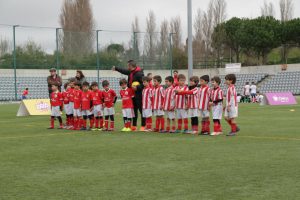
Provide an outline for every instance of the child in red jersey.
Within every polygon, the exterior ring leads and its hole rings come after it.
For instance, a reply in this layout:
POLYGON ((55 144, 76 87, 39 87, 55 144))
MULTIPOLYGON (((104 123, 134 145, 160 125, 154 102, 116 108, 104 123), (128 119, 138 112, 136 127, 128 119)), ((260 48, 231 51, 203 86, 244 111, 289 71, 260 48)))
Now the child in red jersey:
POLYGON ((92 105, 92 95, 90 90, 89 89, 89 84, 88 82, 84 82, 82 85, 81 105, 81 109, 83 118, 83 128, 82 126, 81 130, 91 130, 93 127, 94 121, 94 117, 91 111, 92 105), (87 128, 87 120, 89 117, 90 126, 91 127, 87 128))
POLYGON ((82 123, 81 103, 82 92, 80 88, 81 88, 81 86, 80 82, 76 82, 75 85, 73 93, 74 97, 74 105, 73 109, 74 121, 74 125, 73 130, 80 130, 82 123))
POLYGON ((103 93, 104 103, 103 105, 104 109, 105 125, 105 129, 104 127, 103 131, 113 131, 114 129, 114 113, 115 115, 114 105, 117 99, 117 96, 114 90, 109 87, 109 82, 106 80, 105 79, 102 83, 103 89, 104 87, 103 93), (109 118, 110 120, 110 128, 108 128, 109 122, 109 118))
POLYGON ((70 119, 72 112, 70 112, 74 109, 70 107, 70 103, 69 98, 70 94, 69 93, 70 85, 69 87, 69 82, 68 82, 64 84, 64 91, 62 92, 64 108, 66 116, 66 121, 65 128, 69 128, 71 123, 71 119, 70 119))
POLYGON ((198 118, 199 112, 199 88, 197 87, 199 82, 199 78, 196 76, 192 76, 191 78, 190 76, 190 81, 189 90, 187 91, 176 91, 177 93, 177 95, 186 95, 187 99, 187 103, 188 113, 189 118, 191 118, 191 123, 192 129, 191 134, 193 134, 197 135, 198 133, 198 128, 199 122, 198 118))
POLYGON ((210 100, 210 89, 208 85, 209 81, 209 77, 208 75, 204 75, 200 77, 199 99, 199 114, 202 119, 202 125, 201 134, 204 135, 209 135, 210 133, 210 119, 209 121, 210 113, 210 108, 209 104, 210 100))
MULTIPOLYGON (((182 122, 184 122, 184 133, 188 133, 188 115, 187 100, 187 96, 185 95, 176 95, 175 100, 175 106, 177 114, 178 123, 178 127, 176 131, 176 133, 180 133, 182 128, 182 122)), ((188 91, 188 86, 184 83, 186 82, 186 78, 183 74, 179 74, 178 77, 178 86, 175 87, 175 90, 178 91, 188 91)))
POLYGON ((211 79, 211 84, 213 85, 213 89, 211 91, 210 100, 211 98, 210 106, 212 106, 212 111, 214 127, 214 130, 210 135, 214 136, 222 134, 221 119, 222 119, 223 109, 223 92, 219 85, 220 85, 221 81, 221 79, 217 76, 216 76, 211 79))
POLYGON ((103 126, 103 106, 102 108, 103 102, 103 93, 102 91, 98 89, 98 83, 96 82, 92 82, 91 86, 92 92, 91 90, 93 105, 93 111, 95 122, 95 128, 91 130, 97 131, 95 130, 102 130, 103 126))
POLYGON ((150 88, 153 88, 153 82, 152 84, 153 78, 153 77, 152 73, 148 73, 147 76, 150 80, 149 85, 150 88))
POLYGON ((163 105, 165 96, 165 92, 163 87, 161 85, 162 80, 161 76, 157 75, 153 77, 153 87, 152 91, 153 101, 153 113, 155 117, 156 115, 156 125, 154 131, 157 132, 165 133, 166 132, 165 127, 164 114, 163 105))
POLYGON ((153 98, 152 93, 152 89, 150 86, 150 82, 151 80, 147 77, 143 77, 142 79, 144 87, 142 93, 142 113, 144 118, 146 118, 146 129, 143 131, 150 132, 152 131, 152 104, 153 98))
POLYGON ((171 76, 169 76, 165 78, 165 83, 167 87, 165 91, 165 96, 163 106, 167 119, 167 124, 166 131, 171 133, 175 133, 176 129, 175 114, 175 89, 173 85, 174 83, 174 78, 171 76), (172 122, 172 130, 171 127, 171 120, 172 122))
POLYGON ((235 136, 240 130, 236 123, 235 119, 238 117, 238 108, 237 95, 236 90, 234 85, 236 82, 236 78, 235 74, 229 74, 225 76, 225 82, 228 87, 226 95, 226 107, 224 108, 225 112, 224 117, 225 115, 225 119, 227 122, 231 127, 231 132, 226 136, 235 136))
POLYGON ((75 78, 73 78, 69 80, 69 89, 68 87, 67 91, 69 95, 69 102, 70 114, 71 112, 70 117, 70 126, 66 129, 73 129, 74 127, 74 114, 73 116, 74 108, 74 92, 75 82, 76 82, 75 78))
POLYGON ((59 121, 59 125, 60 123, 59 129, 62 129, 63 127, 61 115, 61 113, 63 105, 63 99, 62 95, 59 91, 58 89, 58 85, 54 84, 51 86, 52 92, 50 95, 51 110, 50 127, 47 129, 54 129, 54 121, 56 117, 59 121))
POLYGON ((125 126, 124 127, 122 130, 123 132, 127 132, 132 131, 131 128, 131 123, 132 119, 135 115, 134 116, 134 111, 133 109, 134 107, 132 99, 134 96, 134 91, 130 88, 127 87, 127 80, 125 79, 121 79, 119 83, 120 83, 121 88, 120 93, 120 95, 122 99, 122 111, 124 123, 125 126))
POLYGON ((29 93, 29 89, 27 88, 26 87, 22 94, 22 100, 25 99, 27 99, 27 97, 29 93))

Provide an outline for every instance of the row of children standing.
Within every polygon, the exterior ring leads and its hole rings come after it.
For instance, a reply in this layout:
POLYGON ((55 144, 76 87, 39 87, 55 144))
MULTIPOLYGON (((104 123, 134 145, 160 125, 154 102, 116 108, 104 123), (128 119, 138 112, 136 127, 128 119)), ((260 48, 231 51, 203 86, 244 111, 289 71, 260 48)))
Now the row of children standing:
MULTIPOLYGON (((224 109, 225 119, 231 127, 231 132, 227 135, 235 135, 239 130, 234 119, 238 116, 237 109, 236 91, 234 86, 236 79, 234 74, 228 74, 225 78, 228 89, 226 95, 226 105, 223 110, 223 92, 219 86, 221 82, 220 77, 213 77, 211 80, 213 86, 212 90, 208 85, 209 81, 209 76, 205 75, 200 77, 194 76, 190 78, 189 88, 186 84, 186 78, 181 73, 178 77, 178 86, 174 86, 174 78, 170 76, 165 78, 166 90, 161 84, 163 79, 159 76, 154 76, 152 86, 152 79, 148 77, 143 77, 143 115, 146 119, 146 131, 163 132, 178 133, 182 132, 182 123, 183 125, 183 133, 198 134, 198 129, 199 125, 198 116, 202 118, 200 135, 218 135, 222 134, 221 121, 224 109), (210 110, 212 110, 214 129, 210 134, 210 110), (152 115, 156 117, 154 130, 152 128, 152 115), (189 130, 188 122, 188 118, 190 118, 192 130, 189 130), (167 119, 166 128, 165 125, 165 115, 167 119), (176 125, 176 117, 177 119, 177 128, 176 125)), ((51 104, 52 108, 50 129, 54 129, 54 120, 56 116, 60 124, 60 128, 64 128, 76 130, 97 130, 114 131, 114 105, 117 99, 116 92, 109 87, 109 81, 102 81, 103 90, 99 90, 97 81, 90 84, 85 81, 82 85, 74 80, 72 80, 64 85, 65 91, 61 94, 56 85, 52 85, 51 104), (66 126, 64 127, 62 123, 61 112, 64 106, 66 114, 66 126), (87 118, 91 125, 87 128, 87 118)), ((131 89, 127 87, 127 81, 123 78, 120 82, 120 95, 122 99, 122 110, 124 125, 123 131, 131 131, 131 122, 134 117, 132 97, 134 96, 134 84, 131 89)))
POLYGON ((165 80, 166 90, 161 86, 162 78, 158 75, 153 77, 153 86, 152 86, 150 77, 143 77, 143 83, 144 87, 143 94, 143 115, 146 119, 146 127, 145 131, 178 133, 182 132, 185 133, 198 134, 199 123, 198 118, 201 117, 201 129, 200 134, 205 135, 218 135, 222 134, 221 120, 224 111, 225 120, 227 121, 231 128, 231 130, 228 136, 234 136, 239 130, 236 124, 235 119, 238 115, 237 95, 234 85, 236 81, 236 76, 233 74, 229 74, 225 77, 225 81, 228 86, 226 94, 226 105, 223 109, 223 92, 219 86, 221 82, 220 78, 216 76, 211 79, 213 87, 212 90, 208 84, 210 80, 208 74, 200 77, 194 76, 190 78, 189 86, 186 85, 186 77, 182 74, 178 74, 178 86, 174 86, 174 78, 170 76, 166 77, 165 80), (212 134, 210 130, 210 111, 212 110, 214 129, 212 134), (152 118, 153 114, 156 117, 154 130, 152 128, 152 118), (189 117, 191 122, 191 130, 189 130, 188 121, 189 117), (165 129, 164 115, 167 119, 167 125, 165 129), (177 119, 177 129, 176 126, 176 117, 177 119), (183 125, 183 132, 182 129, 182 123, 183 125))

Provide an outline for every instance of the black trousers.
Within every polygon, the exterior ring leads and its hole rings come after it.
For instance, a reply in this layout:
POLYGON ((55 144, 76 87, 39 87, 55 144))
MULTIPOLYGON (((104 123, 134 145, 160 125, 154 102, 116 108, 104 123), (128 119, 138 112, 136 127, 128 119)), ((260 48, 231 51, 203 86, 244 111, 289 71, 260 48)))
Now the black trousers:
POLYGON ((133 98, 134 110, 135 117, 133 119, 133 126, 137 126, 138 112, 140 112, 141 118, 141 126, 145 126, 146 124, 146 119, 142 117, 142 96, 137 96, 133 98))

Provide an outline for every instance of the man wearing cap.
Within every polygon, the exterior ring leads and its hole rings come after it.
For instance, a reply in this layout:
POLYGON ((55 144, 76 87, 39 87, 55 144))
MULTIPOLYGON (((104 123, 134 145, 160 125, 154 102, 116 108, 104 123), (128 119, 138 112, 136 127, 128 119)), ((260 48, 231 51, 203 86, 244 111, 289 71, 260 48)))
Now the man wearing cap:
POLYGON ((127 69, 122 68, 113 66, 112 69, 114 71, 120 72, 120 73, 128 76, 128 87, 133 89, 135 92, 134 98, 133 99, 135 117, 133 119, 133 123, 132 130, 136 130, 137 125, 138 111, 140 112, 141 116, 141 127, 140 131, 144 131, 144 129, 146 122, 145 118, 142 117, 142 97, 143 85, 142 78, 144 75, 143 69, 142 69, 138 66, 137 65, 134 60, 129 60, 127 63, 127 69), (133 83, 137 83, 139 85, 134 85, 133 83))
POLYGON ((58 74, 57 76, 56 69, 54 68, 52 68, 48 71, 50 72, 50 76, 47 77, 47 81, 48 85, 49 96, 51 95, 52 91, 51 86, 54 85, 58 85, 59 92, 60 90, 61 92, 62 80, 61 78, 58 74))

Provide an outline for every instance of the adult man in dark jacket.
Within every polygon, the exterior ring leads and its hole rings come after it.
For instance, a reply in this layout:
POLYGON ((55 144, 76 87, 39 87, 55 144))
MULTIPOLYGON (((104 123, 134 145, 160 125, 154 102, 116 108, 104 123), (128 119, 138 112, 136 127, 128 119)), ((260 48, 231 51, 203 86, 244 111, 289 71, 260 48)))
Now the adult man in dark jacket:
POLYGON ((60 92, 61 90, 62 82, 62 78, 58 75, 57 74, 56 69, 54 68, 52 68, 48 71, 50 72, 50 76, 47 77, 48 88, 49 96, 49 98, 52 92, 51 86, 54 85, 58 85, 58 88, 60 92))
POLYGON ((145 126, 145 118, 142 117, 142 95, 143 85, 142 78, 144 75, 143 69, 136 65, 135 61, 131 60, 129 60, 127 64, 127 69, 122 68, 113 66, 112 69, 113 71, 117 71, 121 73, 121 74, 128 75, 128 87, 133 89, 135 91, 135 95, 133 99, 134 108, 135 118, 133 118, 133 125, 132 129, 135 130, 136 130, 138 114, 138 110, 140 113, 142 118, 141 123, 141 129, 139 130, 143 131, 145 126), (139 82, 139 85, 135 87, 132 87, 132 83, 134 82, 139 82))

